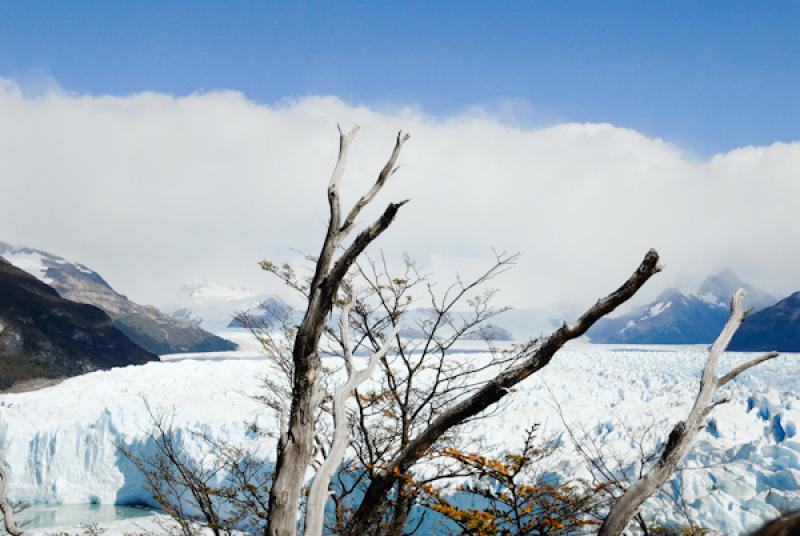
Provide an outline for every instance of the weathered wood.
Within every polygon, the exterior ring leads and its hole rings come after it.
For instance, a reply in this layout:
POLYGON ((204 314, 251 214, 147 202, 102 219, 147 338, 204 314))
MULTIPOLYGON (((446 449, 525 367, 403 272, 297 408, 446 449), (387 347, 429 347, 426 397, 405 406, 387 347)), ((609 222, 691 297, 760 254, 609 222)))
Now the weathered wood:
POLYGON ((336 470, 344 459, 351 437, 349 424, 347 418, 347 402, 354 394, 357 387, 371 377, 380 360, 391 347, 401 327, 397 323, 379 350, 370 355, 366 367, 357 371, 354 367, 352 353, 349 337, 349 319, 353 303, 349 301, 341 310, 340 329, 347 379, 333 394, 333 414, 334 430, 330 451, 316 473, 308 497, 305 514, 304 536, 321 536, 323 532, 325 509, 329 493, 330 482, 336 470))
POLYGON ((390 204, 379 218, 359 234, 339 258, 335 259, 336 252, 352 229, 357 215, 377 194, 392 174, 401 148, 409 136, 399 134, 392 155, 374 185, 349 213, 343 226, 341 222, 340 185, 346 166, 349 146, 357 131, 357 127, 346 133, 339 129, 339 154, 327 190, 330 213, 327 231, 309 288, 307 309, 296 335, 292 353, 293 371, 291 404, 285 430, 279 441, 272 487, 270 492, 267 534, 271 536, 293 536, 296 532, 297 516, 307 469, 312 461, 315 430, 315 417, 320 398, 320 371, 319 342, 325 326, 325 319, 332 309, 337 292, 352 265, 365 248, 389 227, 399 209, 405 202, 390 204))
POLYGON ((800 511, 786 512, 778 518, 766 524, 756 531, 750 534, 750 536, 795 536, 800 533, 800 511))
POLYGON ((16 524, 14 518, 14 512, 12 506, 7 502, 6 495, 8 484, 8 479, 7 474, 4 468, 0 465, 0 511, 3 514, 5 530, 12 536, 20 536, 25 533, 16 524))
POLYGON ((776 357, 777 353, 773 352, 763 355, 735 368, 719 379, 716 375, 717 364, 734 334, 744 319, 747 313, 742 304, 746 292, 740 288, 732 298, 730 316, 718 337, 711 348, 701 376, 699 391, 694 404, 686 420, 678 423, 672 430, 658 461, 645 475, 628 488, 612 506, 599 531, 599 536, 618 536, 622 534, 644 502, 660 489, 667 481, 691 449, 700 431, 704 427, 706 418, 716 405, 724 401, 715 401, 714 398, 719 388, 743 372, 757 364, 776 357))
POLYGON ((659 256, 655 250, 650 250, 632 276, 618 289, 599 301, 585 312, 574 324, 565 324, 544 340, 531 341, 521 349, 523 359, 520 364, 500 374, 467 398, 442 412, 431 424, 394 457, 384 470, 372 479, 347 530, 349 536, 367 535, 380 516, 386 503, 389 492, 400 477, 425 454, 442 435, 455 426, 480 413, 512 392, 514 386, 549 364, 555 353, 568 341, 580 337, 598 320, 632 297, 651 276, 660 271, 659 256))

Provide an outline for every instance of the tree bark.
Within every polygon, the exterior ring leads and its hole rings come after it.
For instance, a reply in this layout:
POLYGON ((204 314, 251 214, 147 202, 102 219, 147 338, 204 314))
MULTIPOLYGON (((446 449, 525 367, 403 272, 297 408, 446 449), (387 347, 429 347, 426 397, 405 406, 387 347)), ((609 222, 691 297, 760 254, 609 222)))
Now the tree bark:
POLYGON ((716 375, 716 366, 734 334, 744 319, 747 312, 741 305, 746 291, 739 289, 732 299, 730 317, 710 350, 701 378, 699 391, 694 404, 686 420, 679 423, 672 429, 660 458, 649 472, 627 489, 614 504, 599 531, 599 536, 617 536, 621 535, 644 502, 660 489, 670 477, 691 449, 700 431, 704 427, 706 418, 715 406, 727 400, 713 401, 718 389, 749 368, 777 356, 774 351, 740 365, 719 379, 716 375))
POLYGON ((380 349, 369 357, 367 367, 355 371, 349 337, 349 314, 352 307, 352 302, 343 307, 340 320, 340 329, 348 378, 344 384, 337 389, 333 397, 334 436, 329 453, 316 473, 309 494, 305 513, 304 536, 322 536, 325 511, 331 479, 344 458, 350 441, 350 429, 347 417, 346 403, 353 395, 357 387, 371 377, 378 363, 390 348, 400 328, 399 324, 395 325, 392 331, 380 349))
POLYGON ((619 289, 600 300, 583 314, 575 324, 565 324, 542 341, 532 341, 523 348, 524 359, 519 365, 500 374, 469 397, 442 412, 431 424, 394 457, 385 470, 375 476, 371 481, 347 530, 348 536, 359 536, 368 533, 379 519, 387 500, 388 494, 396 481, 429 450, 434 443, 448 430, 483 411, 509 394, 514 386, 549 364, 554 354, 568 341, 580 337, 598 320, 632 297, 651 276, 660 271, 659 256, 655 250, 650 250, 634 273, 619 289))
POLYGON ((292 396, 286 433, 279 441, 275 470, 270 492, 267 534, 271 536, 291 536, 295 534, 302 490, 308 467, 312 459, 316 412, 319 399, 319 379, 321 364, 318 350, 327 315, 331 312, 333 303, 342 281, 357 258, 371 242, 389 227, 399 209, 405 202, 389 204, 380 218, 360 233, 338 259, 334 259, 337 250, 350 232, 361 209, 371 201, 396 169, 395 165, 401 149, 408 137, 399 132, 392 154, 373 187, 353 208, 342 226, 339 188, 345 168, 349 146, 358 129, 357 127, 345 134, 340 130, 340 142, 338 159, 329 183, 327 195, 329 203, 330 217, 326 234, 310 285, 308 306, 296 335, 292 354, 293 366, 292 396))
POLYGON ((23 531, 16 524, 14 518, 14 514, 12 506, 7 502, 6 495, 8 480, 7 474, 4 468, 0 467, 0 511, 3 514, 5 530, 12 536, 19 536, 23 535, 23 531))

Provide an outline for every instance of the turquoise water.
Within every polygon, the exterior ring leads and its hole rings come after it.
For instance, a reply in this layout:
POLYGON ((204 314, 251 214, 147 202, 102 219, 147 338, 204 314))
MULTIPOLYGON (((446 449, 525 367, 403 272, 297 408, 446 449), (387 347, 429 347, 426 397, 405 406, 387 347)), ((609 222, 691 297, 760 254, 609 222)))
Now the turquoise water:
POLYGON ((63 526, 73 526, 79 524, 108 523, 115 521, 146 517, 153 514, 153 510, 143 507, 104 505, 79 504, 75 505, 34 505, 19 514, 18 519, 20 523, 26 523, 24 529, 49 528, 63 526))

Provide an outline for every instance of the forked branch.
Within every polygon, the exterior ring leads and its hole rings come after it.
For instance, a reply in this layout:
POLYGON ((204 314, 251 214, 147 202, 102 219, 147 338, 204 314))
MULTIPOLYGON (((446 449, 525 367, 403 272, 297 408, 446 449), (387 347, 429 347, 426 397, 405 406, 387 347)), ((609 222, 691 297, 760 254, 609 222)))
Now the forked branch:
POLYGON ((355 370, 349 334, 350 313, 354 303, 350 301, 342 307, 340 319, 340 333, 347 379, 333 394, 333 417, 334 425, 333 438, 329 453, 317 471, 310 490, 306 507, 304 536, 322 536, 325 510, 330 483, 336 470, 344 459, 350 440, 350 428, 347 418, 347 402, 354 394, 358 386, 370 378, 379 362, 391 347, 399 331, 399 324, 395 325, 380 349, 370 355, 366 368, 355 370))
POLYGON ((382 188, 386 182, 397 170, 396 163, 403 145, 410 137, 409 133, 403 134, 401 130, 397 135, 395 146, 391 155, 385 166, 381 171, 375 183, 368 192, 361 197, 352 208, 340 229, 341 234, 346 235, 354 224, 357 217, 363 208, 370 203, 382 188))
POLYGON ((378 519, 391 489, 402 475, 428 452, 435 442, 452 428, 479 414, 512 392, 513 387, 547 365, 558 350, 568 341, 580 337, 598 320, 632 297, 651 276, 660 271, 659 256, 655 250, 650 250, 632 276, 618 289, 599 301, 585 312, 574 324, 565 324, 542 341, 532 341, 520 348, 520 364, 500 374, 485 384, 472 395, 446 409, 423 431, 395 456, 384 471, 375 475, 365 493, 361 503, 346 532, 351 536, 367 534, 378 519))
MULTIPOLYGON (((359 234, 337 259, 336 254, 351 230, 359 213, 377 194, 394 171, 401 147, 408 137, 399 135, 390 159, 370 191, 360 199, 348 214, 345 224, 341 224, 340 184, 344 173, 350 143, 357 132, 357 127, 346 134, 339 128, 339 156, 329 183, 327 196, 330 208, 330 217, 326 234, 307 293, 308 305, 302 321, 298 327, 292 351, 293 376, 291 389, 292 397, 286 429, 278 446, 273 482, 270 494, 267 535, 272 536, 290 536, 296 533, 296 521, 305 474, 312 460, 315 432, 315 416, 322 397, 320 378, 322 370, 319 354, 320 338, 324 330, 326 317, 330 314, 339 289, 357 257, 390 225, 403 202, 389 204, 381 217, 359 234)), ((291 273, 287 279, 292 280, 291 273)))
POLYGON ((743 321, 748 311, 742 305, 745 294, 745 290, 739 289, 732 298, 730 316, 718 337, 712 346, 702 373, 699 391, 694 404, 686 420, 678 423, 671 431, 659 459, 649 472, 628 488, 622 496, 614 503, 599 532, 599 536, 617 536, 621 535, 645 501, 660 489, 668 480, 691 449, 710 412, 720 403, 724 403, 727 399, 714 400, 719 388, 753 366, 778 356, 777 352, 771 352, 751 360, 733 369, 722 377, 716 377, 716 366, 734 334, 743 321))

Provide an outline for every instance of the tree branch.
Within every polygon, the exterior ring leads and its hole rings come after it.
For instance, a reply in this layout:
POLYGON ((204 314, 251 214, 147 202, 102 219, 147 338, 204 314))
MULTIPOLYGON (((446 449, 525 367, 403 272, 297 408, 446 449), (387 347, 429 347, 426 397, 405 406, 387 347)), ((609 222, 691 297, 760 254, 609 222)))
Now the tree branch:
POLYGON ((349 300, 343 307, 340 320, 341 339, 347 376, 346 382, 335 391, 333 398, 333 416, 334 424, 333 439, 329 453, 317 471, 311 486, 306 506, 304 536, 321 536, 323 531, 325 510, 330 483, 336 470, 344 459, 350 439, 350 428, 347 418, 347 402, 353 395, 358 386, 371 377, 379 361, 391 347, 399 330, 399 325, 395 325, 390 335, 386 337, 382 347, 370 356, 366 368, 359 370, 354 369, 351 347, 349 339, 349 314, 354 304, 349 300))
POLYGON ((599 531, 599 536, 620 536, 644 503, 665 484, 691 449, 710 412, 725 399, 715 401, 714 398, 719 388, 744 371, 761 362, 774 358, 777 354, 773 352, 762 356, 737 367, 721 378, 716 378, 716 365, 748 311, 742 305, 746 292, 740 288, 732 297, 730 317, 711 348, 701 376, 699 391, 693 406, 686 420, 678 423, 671 431, 659 459, 649 472, 628 488, 625 492, 612 506, 599 531))
POLYGON ((435 442, 451 428, 480 413, 509 394, 512 387, 547 365, 555 354, 565 343, 582 335, 598 320, 632 297, 651 276, 660 271, 659 256, 655 250, 650 250, 634 273, 619 289, 600 300, 583 314, 575 324, 562 326, 542 342, 530 341, 519 351, 525 358, 519 365, 500 374, 469 397, 445 410, 422 432, 394 457, 385 471, 375 475, 365 493, 361 503, 348 528, 347 534, 354 536, 368 533, 380 513, 389 491, 398 479, 403 474, 427 452, 435 442))
POLYGON ((16 524, 14 518, 14 512, 12 507, 8 502, 6 498, 6 494, 8 483, 7 473, 4 468, 0 465, 0 512, 2 512, 4 519, 4 525, 7 532, 12 536, 20 536, 25 533, 16 524))
POLYGON ((719 379, 719 386, 721 387, 729 382, 748 369, 761 363, 772 359, 780 355, 776 352, 769 352, 743 364, 736 367, 719 379))
POLYGON ((346 218, 340 229, 340 234, 345 237, 354 224, 355 220, 362 209, 372 201, 372 200, 382 188, 390 176, 392 176, 397 170, 395 165, 403 145, 409 138, 410 134, 403 134, 401 130, 397 135, 395 147, 388 161, 380 173, 375 183, 369 191, 361 197, 353 207, 346 218))

